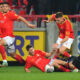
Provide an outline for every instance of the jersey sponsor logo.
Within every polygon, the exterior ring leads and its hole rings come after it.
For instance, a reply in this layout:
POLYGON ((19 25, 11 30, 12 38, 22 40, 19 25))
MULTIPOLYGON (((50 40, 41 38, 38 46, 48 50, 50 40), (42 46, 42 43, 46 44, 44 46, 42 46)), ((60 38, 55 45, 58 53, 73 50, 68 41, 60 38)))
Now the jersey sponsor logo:
POLYGON ((38 64, 41 59, 42 58, 38 58, 36 61, 36 64, 38 64))

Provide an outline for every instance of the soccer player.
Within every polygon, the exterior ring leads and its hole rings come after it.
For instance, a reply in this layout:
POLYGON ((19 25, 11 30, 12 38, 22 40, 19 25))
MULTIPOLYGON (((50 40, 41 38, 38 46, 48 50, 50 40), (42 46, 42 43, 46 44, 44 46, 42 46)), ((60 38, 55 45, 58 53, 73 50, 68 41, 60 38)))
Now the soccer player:
MULTIPOLYGON (((3 63, 2 64, 6 66, 8 66, 7 60, 5 52, 5 50, 4 46, 0 45, 0 52, 2 56, 3 60, 3 63)), ((3 3, 0 3, 0 16, 2 13, 2 9, 3 3)), ((2 23, 0 19, 0 21, 0 35, 1 33, 1 29, 2 23)), ((0 36, 1 37, 1 34, 0 36)), ((0 38, 0 39, 1 39, 2 38, 0 38)))
POLYGON ((5 2, 3 4, 3 13, 0 18, 1 18, 2 23, 3 23, 1 27, 1 35, 2 39, 0 41, 0 45, 6 45, 8 50, 8 54, 9 53, 11 57, 15 59, 21 63, 23 63, 23 61, 22 57, 17 54, 16 55, 14 43, 15 39, 15 37, 13 33, 13 25, 14 21, 18 21, 19 20, 24 22, 27 26, 31 28, 35 28, 36 26, 28 23, 26 20, 27 19, 22 18, 24 17, 19 16, 13 11, 10 10, 10 8, 9 3, 5 2))
POLYGON ((57 41, 53 46, 54 49, 56 49, 56 55, 53 57, 59 56, 61 54, 67 57, 70 57, 69 53, 65 50, 70 49, 74 39, 74 35, 72 27, 72 23, 67 19, 64 17, 62 12, 57 12, 57 13, 52 15, 49 19, 50 20, 44 20, 45 22, 56 21, 56 23, 59 29, 59 36, 57 41))
POLYGON ((74 69, 77 73, 78 69, 72 64, 69 65, 67 62, 61 60, 55 59, 48 59, 44 57, 50 57, 53 53, 55 51, 51 51, 50 53, 43 52, 45 51, 37 50, 33 50, 35 49, 31 46, 33 45, 27 45, 26 50, 27 48, 28 53, 27 60, 26 58, 25 70, 26 72, 30 72, 29 68, 31 68, 33 66, 37 67, 39 69, 44 72, 45 72, 45 69, 46 65, 54 66, 58 68, 58 69, 63 71, 66 72, 71 72, 71 70, 65 68, 61 65, 68 66, 72 69, 73 69, 74 72, 74 69))

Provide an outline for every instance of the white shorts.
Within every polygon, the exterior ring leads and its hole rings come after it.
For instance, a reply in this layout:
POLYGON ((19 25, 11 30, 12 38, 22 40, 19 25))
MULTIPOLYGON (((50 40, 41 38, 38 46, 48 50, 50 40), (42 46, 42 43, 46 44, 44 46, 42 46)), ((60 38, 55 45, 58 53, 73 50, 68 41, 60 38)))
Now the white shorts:
POLYGON ((12 53, 15 52, 15 46, 14 45, 15 37, 5 36, 7 37, 2 38, 4 39, 6 43, 5 46, 7 46, 8 53, 12 53))
POLYGON ((3 38, 5 40, 6 44, 4 44, 9 46, 13 44, 15 40, 15 38, 13 37, 7 36, 3 38))
POLYGON ((74 39, 70 38, 65 42, 61 44, 59 44, 63 39, 62 38, 58 38, 58 40, 56 42, 58 45, 59 43, 58 48, 61 48, 59 47, 64 46, 69 49, 70 49, 74 39))

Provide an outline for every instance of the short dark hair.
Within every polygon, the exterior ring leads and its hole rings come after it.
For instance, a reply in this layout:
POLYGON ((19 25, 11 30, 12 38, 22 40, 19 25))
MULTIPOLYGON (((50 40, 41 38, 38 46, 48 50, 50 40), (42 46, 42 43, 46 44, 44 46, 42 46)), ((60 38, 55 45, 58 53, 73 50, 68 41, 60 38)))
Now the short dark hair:
POLYGON ((33 45, 31 45, 27 45, 26 48, 28 52, 29 50, 32 46, 33 45))
POLYGON ((55 17, 58 18, 63 17, 63 13, 61 12, 57 12, 55 17))
POLYGON ((9 3, 7 2, 3 2, 3 4, 5 4, 9 5, 9 3))

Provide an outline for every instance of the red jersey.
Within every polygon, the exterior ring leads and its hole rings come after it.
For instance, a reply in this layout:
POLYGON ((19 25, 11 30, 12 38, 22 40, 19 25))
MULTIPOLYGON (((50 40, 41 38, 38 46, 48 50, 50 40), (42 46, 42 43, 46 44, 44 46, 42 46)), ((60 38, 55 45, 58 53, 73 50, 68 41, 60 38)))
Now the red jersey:
MULTIPOLYGON (((63 39, 66 37, 64 36, 69 36, 69 38, 73 38, 74 40, 74 36, 73 29, 71 23, 68 19, 64 19, 64 22, 61 24, 60 24, 56 22, 57 25, 59 29, 59 37, 63 39)), ((55 14, 53 14, 53 18, 55 21, 55 14)))
POLYGON ((2 15, 2 18, 1 18, 3 22, 3 26, 1 27, 2 37, 9 36, 14 37, 13 32, 13 22, 17 20, 19 16, 17 15, 16 14, 14 11, 11 11, 7 12, 7 13, 2 15))
POLYGON ((45 67, 50 61, 50 59, 46 59, 46 57, 45 59, 46 53, 40 50, 35 50, 34 55, 35 56, 27 56, 26 62, 25 69, 27 69, 33 66, 34 66, 43 71, 44 73, 45 71, 45 67))

